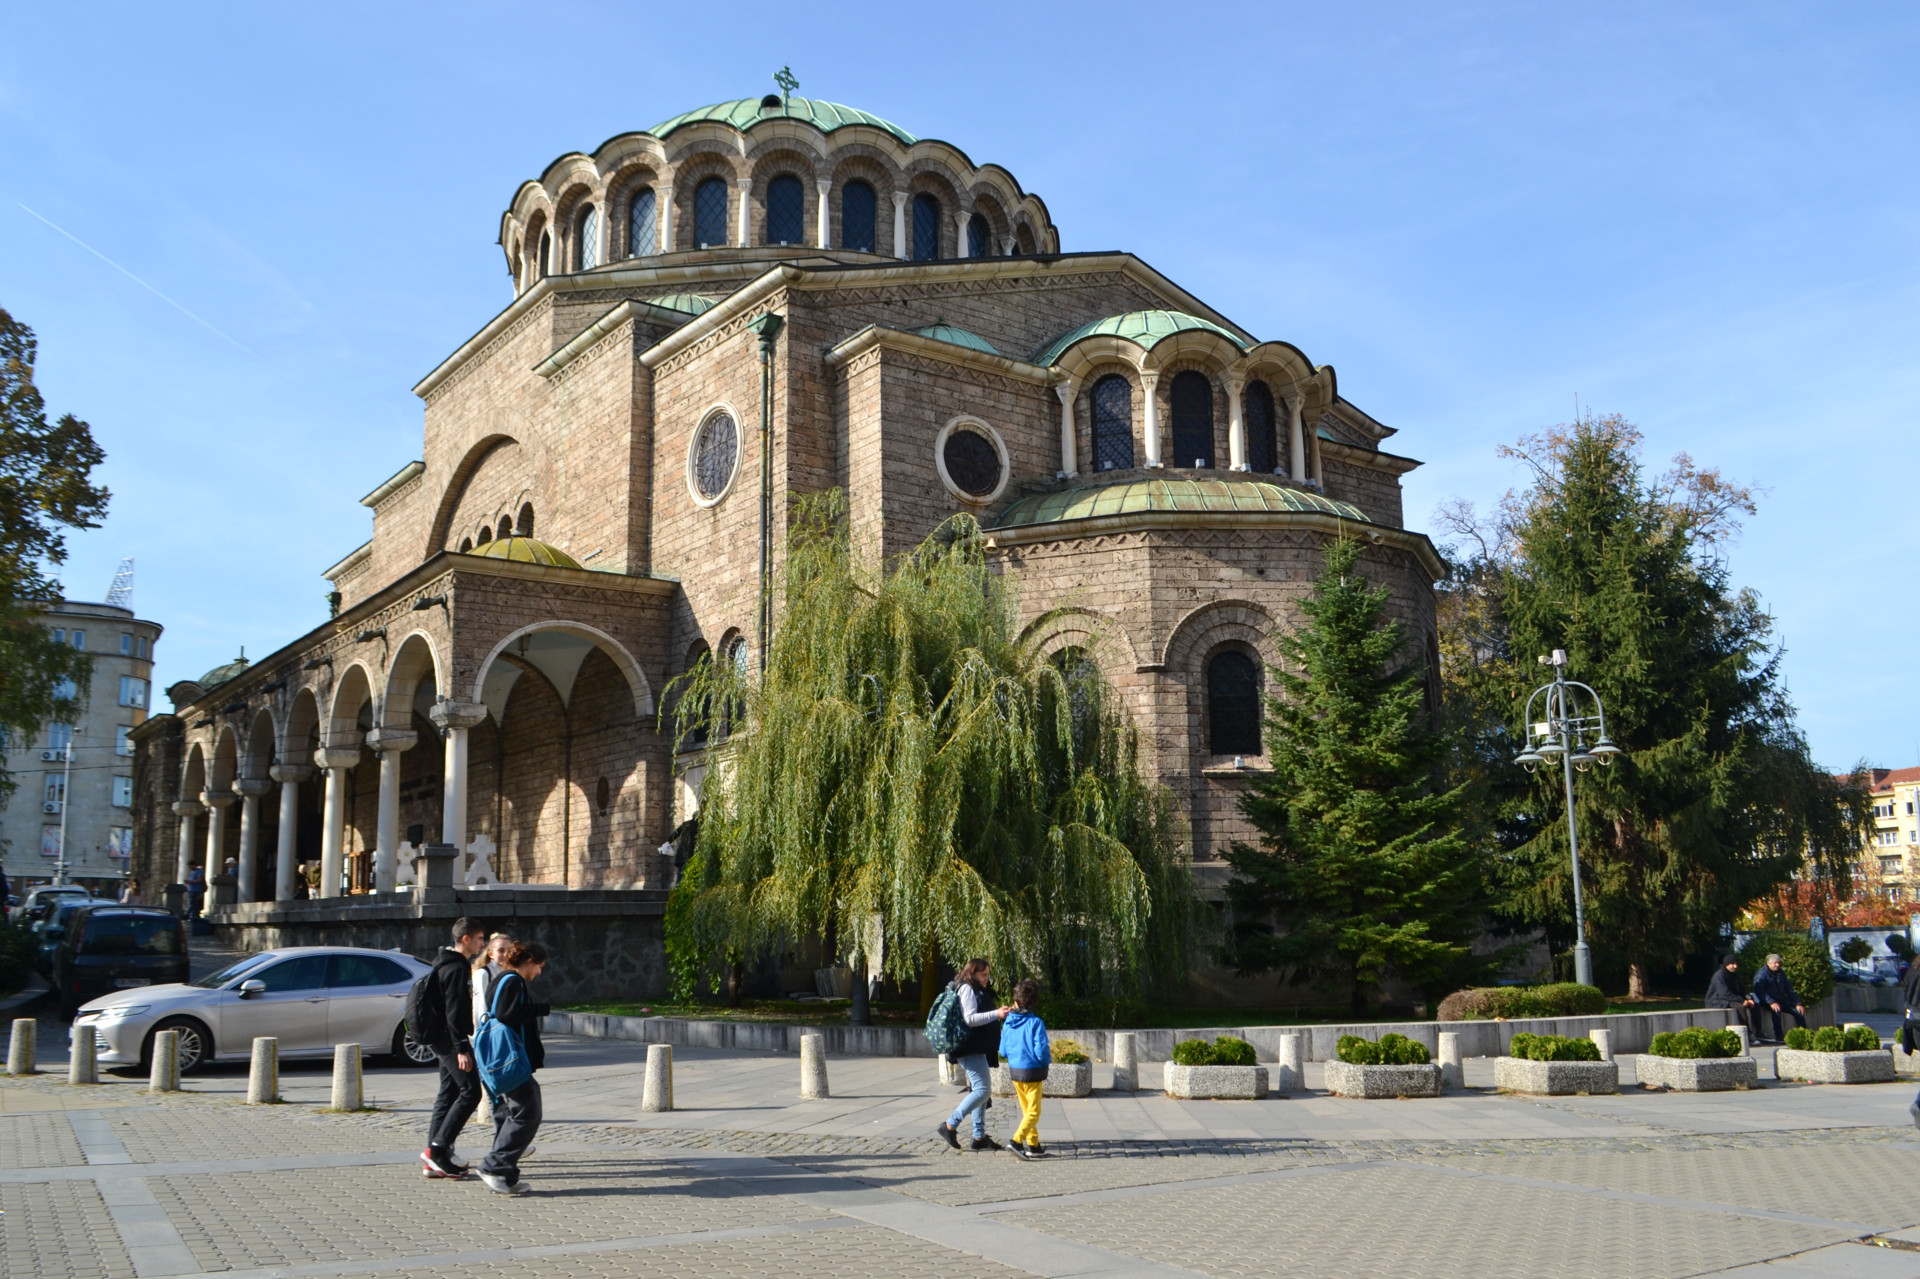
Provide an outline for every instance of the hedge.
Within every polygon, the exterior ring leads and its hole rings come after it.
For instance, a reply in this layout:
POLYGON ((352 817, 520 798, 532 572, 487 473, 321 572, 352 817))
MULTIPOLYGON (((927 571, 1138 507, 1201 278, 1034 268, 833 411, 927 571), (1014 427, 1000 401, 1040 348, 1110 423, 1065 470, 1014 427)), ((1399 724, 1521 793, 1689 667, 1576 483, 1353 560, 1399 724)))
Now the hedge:
POLYGON ((1390 1031, 1376 1043, 1353 1035, 1344 1035, 1338 1040, 1336 1051, 1340 1062, 1359 1065, 1395 1065, 1426 1064, 1430 1062, 1430 1054, 1424 1043, 1390 1031))
POLYGON ((1804 1003, 1810 1006, 1827 997, 1833 991, 1834 981, 1832 963, 1827 944, 1813 939, 1803 933, 1780 931, 1763 931, 1753 935, 1738 952, 1738 975, 1745 989, 1751 989, 1751 982, 1770 952, 1782 956, 1782 967, 1804 1003))
POLYGON ((1257 1061, 1254 1047, 1244 1039, 1223 1035, 1212 1041, 1193 1039, 1179 1041, 1174 1046, 1172 1055, 1174 1064, 1184 1066, 1254 1066, 1257 1061))
POLYGON ((1050 1046, 1051 1050, 1052 1062, 1056 1064, 1067 1065, 1087 1064, 1091 1059, 1084 1049, 1075 1039, 1061 1039, 1052 1042, 1050 1046))
POLYGON ((1651 1055, 1670 1058, 1696 1059, 1707 1058, 1730 1058, 1740 1056, 1742 1047, 1739 1035, 1733 1030, 1709 1030, 1698 1026, 1675 1032, 1664 1032, 1653 1036, 1648 1051, 1651 1055))
POLYGON ((1598 1045, 1592 1039, 1521 1033, 1513 1035, 1509 1046, 1509 1056, 1538 1061, 1580 1061, 1599 1062, 1601 1058, 1598 1045))
POLYGON ((1599 988, 1574 983, 1555 983, 1537 986, 1471 988, 1453 993, 1440 1002, 1438 1021, 1483 1020, 1602 1015, 1606 1012, 1607 998, 1599 988))
POLYGON ((1875 1051, 1881 1048, 1879 1034, 1870 1027, 1861 1025, 1848 1028, 1826 1027, 1813 1031, 1799 1027, 1788 1030, 1786 1037, 1786 1047, 1799 1051, 1834 1052, 1853 1051, 1875 1051))

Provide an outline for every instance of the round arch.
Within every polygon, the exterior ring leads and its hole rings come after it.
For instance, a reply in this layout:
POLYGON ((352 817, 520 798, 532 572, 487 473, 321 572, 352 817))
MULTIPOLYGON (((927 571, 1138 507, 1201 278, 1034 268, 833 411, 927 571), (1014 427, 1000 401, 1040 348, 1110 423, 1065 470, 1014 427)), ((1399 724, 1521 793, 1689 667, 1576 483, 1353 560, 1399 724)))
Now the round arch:
POLYGON ((374 703, 375 678, 363 662, 355 661, 343 670, 336 681, 328 713, 323 745, 330 747, 351 747, 361 743, 361 730, 358 722, 361 709, 374 703))
POLYGON ((1272 640, 1276 626, 1270 613, 1260 604, 1245 599, 1224 599, 1203 604, 1187 613, 1174 627, 1163 650, 1161 664, 1169 673, 1197 672, 1199 658, 1225 641, 1231 640, 1246 644, 1256 653, 1263 664, 1279 665, 1279 657, 1272 640))
POLYGON ((319 725, 319 704, 317 695, 311 687, 303 687, 295 694, 289 715, 282 729, 283 733, 279 753, 282 760, 299 765, 312 765, 311 753, 316 743, 319 725))
POLYGON ((513 436, 496 432, 484 436, 470 447, 455 467, 440 501, 422 557, 430 558, 444 549, 449 538, 452 520, 470 482, 484 460, 497 449, 520 442, 513 436))
MULTIPOLYGON (((532 624, 513 631, 496 643, 479 665, 471 690, 470 702, 488 704, 487 684, 496 664, 509 647, 538 636, 569 637, 598 649, 613 662, 627 680, 633 695, 636 717, 651 717, 655 710, 654 696, 644 671, 624 645, 602 630, 581 622, 557 620, 532 624)), ((570 676, 564 683, 563 696, 571 686, 570 676)), ((572 671, 578 671, 578 658, 573 658, 572 671)), ((570 646, 559 645, 550 647, 562 649, 570 646)), ((565 655, 557 660, 569 660, 565 655)))
POLYGON ((278 730, 270 708, 263 708, 255 714, 246 737, 242 776, 254 780, 267 778, 269 769, 275 761, 278 730))
POLYGON ((179 794, 182 800, 197 802, 200 794, 206 788, 207 764, 203 745, 198 741, 188 746, 182 770, 179 794))
POLYGON ((413 704, 422 681, 430 680, 436 690, 445 690, 448 686, 443 662, 430 636, 420 629, 407 634, 400 642, 391 661, 384 689, 379 699, 380 711, 377 721, 385 728, 403 730, 410 729, 413 704))
POLYGON ((216 729, 213 754, 207 781, 207 789, 215 793, 229 791, 238 771, 239 753, 238 735, 230 724, 222 724, 216 729))

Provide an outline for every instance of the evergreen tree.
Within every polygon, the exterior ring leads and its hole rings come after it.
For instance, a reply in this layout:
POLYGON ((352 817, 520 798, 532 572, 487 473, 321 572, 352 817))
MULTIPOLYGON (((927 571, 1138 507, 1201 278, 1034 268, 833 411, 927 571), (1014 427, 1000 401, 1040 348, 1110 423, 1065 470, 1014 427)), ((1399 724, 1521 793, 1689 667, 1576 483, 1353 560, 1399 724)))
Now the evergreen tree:
POLYGON ((1236 873, 1227 888, 1236 924, 1222 958, 1244 973, 1281 970, 1297 983, 1334 979, 1347 983, 1358 1014, 1389 970, 1434 997, 1505 960, 1506 955, 1473 956, 1484 900, 1478 843, 1471 837, 1469 789, 1442 781, 1445 742, 1430 726, 1430 698, 1420 662, 1410 657, 1402 623, 1385 619, 1388 589, 1373 586, 1358 568, 1362 544, 1344 539, 1329 546, 1321 576, 1301 606, 1306 624, 1278 640, 1284 665, 1271 673, 1277 690, 1267 700, 1268 755, 1273 771, 1254 779, 1242 807, 1262 835, 1258 848, 1236 843, 1226 857, 1236 873))

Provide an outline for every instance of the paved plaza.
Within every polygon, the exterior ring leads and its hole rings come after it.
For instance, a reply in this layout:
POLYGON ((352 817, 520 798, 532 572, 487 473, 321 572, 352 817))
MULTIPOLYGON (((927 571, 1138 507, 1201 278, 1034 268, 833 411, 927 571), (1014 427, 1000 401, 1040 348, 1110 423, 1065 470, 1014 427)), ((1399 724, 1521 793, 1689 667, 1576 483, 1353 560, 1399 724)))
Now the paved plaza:
MULTIPOLYGON (((679 1049, 674 1113, 641 1114, 642 1045, 555 1036, 542 1075, 548 1118, 525 1172, 536 1193, 508 1201, 476 1182, 425 1181, 417 1163, 434 1075, 373 1064, 366 1075, 371 1112, 329 1115, 326 1063, 288 1064, 282 1106, 246 1107, 244 1066, 215 1066, 177 1094, 152 1095, 131 1075, 86 1088, 65 1084, 58 1032, 47 1022, 42 1076, 0 1082, 0 1279, 219 1274, 230 1276, 403 1275, 557 1279, 623 1275, 946 1276, 992 1275, 1586 1276, 1920 1277, 1920 1139, 1904 1113, 1913 1085, 1822 1087, 1773 1083, 1753 1093, 1525 1099, 1493 1093, 1490 1061, 1469 1062, 1467 1092, 1436 1100, 1346 1102, 1316 1091, 1259 1102, 1179 1102, 1149 1091, 1045 1103, 1046 1162, 945 1150, 930 1130, 955 1097, 925 1060, 830 1058, 833 1100, 801 1101, 795 1056, 679 1049)), ((1004 1139, 1015 1119, 1010 1100, 991 1111, 993 1132, 1004 1139)), ((484 1146, 477 1122, 461 1155, 476 1158, 484 1146)))

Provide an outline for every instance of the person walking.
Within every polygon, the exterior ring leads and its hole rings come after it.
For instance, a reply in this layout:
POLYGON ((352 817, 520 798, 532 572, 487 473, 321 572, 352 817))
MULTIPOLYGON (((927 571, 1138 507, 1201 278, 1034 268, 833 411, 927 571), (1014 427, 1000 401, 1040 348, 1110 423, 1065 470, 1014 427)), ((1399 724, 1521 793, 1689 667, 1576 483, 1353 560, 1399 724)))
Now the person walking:
POLYGON ((457 1159, 455 1143, 480 1102, 480 1082, 472 1054, 471 1037, 474 1024, 471 997, 471 962, 482 950, 486 937, 485 927, 462 916, 452 927, 453 945, 439 951, 423 992, 425 1009, 420 1026, 412 1028, 416 1040, 433 1048, 441 1076, 430 1122, 428 1147, 422 1152, 423 1174, 430 1178, 459 1179, 470 1170, 457 1159))
POLYGON ((477 1027, 481 1018, 489 1009, 493 984, 498 977, 507 971, 504 961, 514 941, 507 934, 496 932, 489 937, 483 950, 472 962, 471 981, 472 1024, 477 1027))
POLYGON ((1036 1159, 1045 1155, 1038 1128, 1044 1086, 1051 1063, 1050 1043, 1044 1020, 1036 1013, 1040 986, 1031 978, 1016 984, 1013 995, 1014 1009, 1006 1016, 1001 1046, 1022 1114, 1021 1122, 1008 1142, 1008 1149, 1021 1159, 1036 1159))
POLYGON ((201 914, 205 898, 206 883, 204 869, 199 865, 194 865, 190 870, 187 882, 189 907, 188 912, 190 918, 201 914))
MULTIPOLYGON (((495 1141, 480 1167, 481 1182, 492 1192, 511 1195, 529 1193, 530 1187, 520 1174, 519 1161, 529 1151, 544 1115, 538 1080, 530 1076, 524 1083, 495 1097, 495 1141)), ((506 954, 505 972, 494 981, 490 1013, 496 1020, 519 1035, 534 1073, 544 1064, 544 1050, 539 1031, 539 1021, 551 1012, 551 1005, 533 999, 529 983, 538 978, 549 956, 544 946, 536 942, 512 942, 506 954)))
POLYGON ((972 1150, 997 1150, 1003 1148, 986 1133, 985 1112, 991 1105, 990 1070, 997 1064, 1001 1030, 1011 1007, 994 1008, 994 996, 989 984, 991 975, 988 960, 974 957, 963 966, 953 982, 968 1032, 959 1046, 947 1054, 949 1061, 964 1071, 970 1088, 952 1115, 937 1128, 936 1133, 951 1147, 959 1150, 958 1126, 968 1115, 972 1115, 972 1150))
POLYGON ((118 899, 120 905, 141 905, 140 898, 139 881, 135 878, 129 877, 124 883, 118 899))
POLYGON ((1782 957, 1777 954, 1769 954, 1762 969, 1757 972, 1751 988, 1751 996, 1758 1006, 1755 1011, 1755 1031, 1759 1031, 1770 1012, 1771 1016, 1772 1042, 1783 1042, 1783 1015, 1790 1012, 1799 1027, 1807 1026, 1805 1007, 1782 966, 1782 957))

